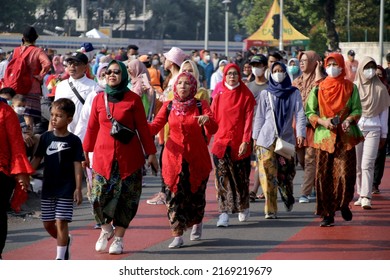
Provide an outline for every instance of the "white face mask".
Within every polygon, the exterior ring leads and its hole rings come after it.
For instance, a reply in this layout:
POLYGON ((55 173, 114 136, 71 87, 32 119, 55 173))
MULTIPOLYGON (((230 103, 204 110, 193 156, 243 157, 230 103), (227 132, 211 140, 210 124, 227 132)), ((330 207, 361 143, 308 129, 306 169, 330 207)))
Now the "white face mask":
POLYGON ((286 77, 286 73, 284 72, 274 72, 276 73, 272 73, 272 76, 271 74, 273 80, 278 83, 281 83, 286 77))
POLYGON ((194 59, 195 62, 199 62, 200 60, 200 56, 196 56, 194 59))
POLYGON ((160 62, 156 59, 155 59, 153 60, 152 61, 152 65, 158 65, 159 63, 160 62))
POLYGON ((103 88, 104 90, 107 84, 107 82, 105 78, 101 79, 99 79, 98 82, 99 86, 103 88))
POLYGON ((326 68, 326 74, 327 72, 328 76, 333 77, 338 77, 341 73, 341 68, 340 68, 337 66, 330 66, 326 68))
POLYGON ((206 55, 205 58, 206 61, 210 61, 210 55, 206 55))
POLYGON ((364 69, 363 72, 363 76, 364 74, 365 78, 369 80, 373 78, 376 74, 376 69, 370 68, 366 69, 364 69))
POLYGON ((265 67, 258 68, 260 67, 252 67, 252 71, 253 75, 258 76, 258 77, 263 75, 265 71, 264 68, 265 67))
POLYGON ((15 113, 19 115, 23 115, 25 112, 25 107, 15 107, 14 109, 15 113))

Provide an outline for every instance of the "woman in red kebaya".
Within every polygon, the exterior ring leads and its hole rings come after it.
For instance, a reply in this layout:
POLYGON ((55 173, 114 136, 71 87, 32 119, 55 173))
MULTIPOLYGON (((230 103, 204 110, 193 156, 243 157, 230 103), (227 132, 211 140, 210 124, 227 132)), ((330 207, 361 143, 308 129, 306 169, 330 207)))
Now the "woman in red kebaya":
POLYGON ((239 213, 238 217, 240 222, 248 221, 249 215, 249 179, 251 167, 250 163, 250 159, 252 143, 251 139, 254 108, 256 102, 252 93, 242 81, 239 67, 232 63, 225 66, 222 84, 222 91, 215 95, 211 107, 212 110, 219 127, 217 132, 214 137, 212 152, 214 161, 218 204, 221 214, 217 223, 217 227, 227 227, 229 222, 229 213, 239 213))
POLYGON ((166 185, 167 203, 167 210, 172 232, 174 239, 168 248, 180 248, 183 244, 182 236, 187 227, 192 227, 190 240, 200 240, 202 232, 202 221, 206 204, 205 195, 206 187, 212 165, 207 145, 209 137, 217 131, 218 127, 213 117, 207 101, 205 100, 199 101, 194 97, 197 92, 197 81, 191 73, 183 72, 177 76, 173 89, 175 99, 165 102, 154 120, 149 126, 152 134, 156 135, 168 121, 170 129, 169 134, 162 156, 162 175, 166 185))
POLYGON ((26 154, 25 145, 23 140, 18 118, 13 109, 0 97, 0 182, 0 259, 2 259, 2 252, 5 246, 8 228, 7 221, 8 217, 7 212, 9 208, 9 202, 12 194, 15 187, 16 183, 20 184, 23 190, 27 191, 30 185, 29 178, 29 174, 32 174, 34 171, 29 162, 26 154))

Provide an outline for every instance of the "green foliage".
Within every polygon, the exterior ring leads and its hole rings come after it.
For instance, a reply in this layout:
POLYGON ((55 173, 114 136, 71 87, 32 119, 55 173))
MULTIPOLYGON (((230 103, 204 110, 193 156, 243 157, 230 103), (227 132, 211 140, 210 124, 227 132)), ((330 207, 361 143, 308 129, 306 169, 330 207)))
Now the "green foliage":
MULTIPOLYGON (((203 40, 205 27, 205 0, 146 0, 147 9, 153 10, 153 16, 151 20, 146 22, 146 31, 133 34, 137 38, 192 40, 203 40)), ((311 38, 310 48, 315 48, 322 51, 329 42, 332 33, 327 30, 334 22, 340 41, 348 41, 347 12, 347 0, 284 0, 284 11, 285 15, 292 25, 303 34, 311 38), (335 17, 326 19, 326 7, 333 2, 335 3, 335 17)), ((81 10, 81 0, 2 0, 2 6, 6 8, 0 18, 0 32, 21 32, 26 24, 32 24, 41 30, 45 29, 53 30, 53 26, 62 26, 74 30, 70 22, 64 19, 65 12, 70 6, 81 10), (35 18, 35 12, 38 9, 45 12, 39 18, 35 18)), ((235 34, 241 34, 244 38, 255 32, 262 24, 274 0, 231 0, 229 7, 229 40, 233 40, 235 34)), ((379 10, 380 0, 350 0, 350 15, 349 28, 351 41, 377 41, 379 37, 379 10)), ((130 14, 141 15, 143 11, 143 0, 88 0, 88 6, 89 28, 98 27, 104 22, 98 10, 109 10, 111 15, 109 21, 114 22, 121 10, 127 14, 127 20, 130 24, 130 14)), ((209 40, 224 40, 225 32, 225 6, 221 0, 209 0, 209 40)), ((390 0, 385 0, 385 40, 390 40, 390 0)), ((333 40, 337 39, 333 31, 333 40)))
POLYGON ((4 32, 21 33, 26 25, 32 25, 35 21, 34 12, 36 9, 38 1, 32 0, 2 0, 2 7, 4 7, 2 10, 0 22, 0 32, 4 32))

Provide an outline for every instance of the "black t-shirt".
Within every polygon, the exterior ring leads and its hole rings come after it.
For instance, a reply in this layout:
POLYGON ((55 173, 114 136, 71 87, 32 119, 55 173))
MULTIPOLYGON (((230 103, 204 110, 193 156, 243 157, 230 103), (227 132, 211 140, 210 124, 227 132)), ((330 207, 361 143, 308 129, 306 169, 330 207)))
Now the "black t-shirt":
POLYGON ((42 188, 42 198, 72 198, 76 187, 75 177, 74 162, 80 162, 84 160, 83 150, 81 140, 75 135, 71 133, 64 137, 58 137, 54 135, 53 131, 47 131, 41 135, 39 144, 35 156, 44 158, 44 176, 42 188))

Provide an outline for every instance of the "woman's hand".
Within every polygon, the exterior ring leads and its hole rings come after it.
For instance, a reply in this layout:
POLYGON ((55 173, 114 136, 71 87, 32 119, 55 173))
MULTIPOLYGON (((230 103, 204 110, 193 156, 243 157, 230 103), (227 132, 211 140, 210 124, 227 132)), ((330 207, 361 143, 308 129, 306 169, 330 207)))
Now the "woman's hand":
POLYGON ((20 184, 23 190, 26 191, 30 190, 30 179, 29 175, 24 173, 20 173, 20 174, 15 175, 15 179, 18 184, 20 184))
POLYGON ((159 167, 156 155, 154 154, 152 154, 148 156, 148 167, 149 165, 152 169, 153 175, 157 176, 157 173, 159 169, 159 167))
POLYGON ((239 152, 238 155, 239 157, 243 156, 247 152, 249 144, 248 142, 242 142, 239 148, 239 152))
POLYGON ((88 152, 84 152, 85 160, 86 161, 82 161, 82 167, 85 168, 90 168, 89 154, 88 152))
POLYGON ((32 147, 34 144, 34 140, 29 134, 25 133, 23 133, 23 138, 25 143, 27 147, 32 147))
POLYGON ((198 123, 200 126, 205 125, 205 123, 209 121, 209 116, 207 115, 201 115, 199 116, 194 116, 195 119, 198 119, 198 123))
POLYGON ((349 131, 351 122, 347 119, 342 123, 342 130, 345 132, 349 131))
POLYGON ((329 118, 324 120, 319 118, 318 122, 327 129, 332 130, 338 126, 336 126, 331 123, 331 119, 333 118, 329 118))
POLYGON ((305 138, 301 136, 300 136, 295 140, 297 140, 297 144, 298 148, 299 148, 303 147, 304 143, 304 140, 305 138))

